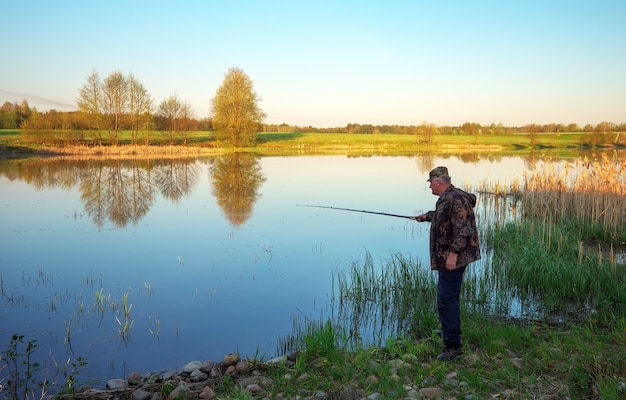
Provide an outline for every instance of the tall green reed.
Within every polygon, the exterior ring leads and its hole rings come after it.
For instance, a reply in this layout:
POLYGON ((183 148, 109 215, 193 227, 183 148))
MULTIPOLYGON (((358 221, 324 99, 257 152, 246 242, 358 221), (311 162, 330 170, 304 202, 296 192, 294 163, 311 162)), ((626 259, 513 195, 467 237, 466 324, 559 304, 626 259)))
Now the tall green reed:
POLYGON ((363 342, 367 344, 380 344, 390 336, 406 335, 417 336, 429 335, 436 326, 437 317, 435 308, 436 290, 435 276, 428 266, 424 267, 420 261, 403 257, 401 254, 394 254, 381 265, 377 266, 370 254, 367 254, 363 263, 354 262, 346 272, 337 270, 333 278, 333 285, 336 289, 332 307, 334 319, 344 322, 353 343, 363 342))

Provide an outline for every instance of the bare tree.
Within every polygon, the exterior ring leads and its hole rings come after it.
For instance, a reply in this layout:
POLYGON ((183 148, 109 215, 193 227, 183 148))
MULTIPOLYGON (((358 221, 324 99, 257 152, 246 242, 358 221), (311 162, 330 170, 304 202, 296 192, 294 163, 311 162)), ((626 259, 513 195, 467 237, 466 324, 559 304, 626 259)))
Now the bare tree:
POLYGON ((79 91, 79 96, 77 100, 77 104, 80 112, 86 114, 89 124, 89 129, 93 129, 97 131, 98 144, 102 144, 101 126, 102 112, 102 83, 99 74, 94 70, 87 78, 87 80, 79 91))
POLYGON ((181 129, 182 116, 184 113, 185 104, 179 99, 177 95, 169 95, 171 96, 161 102, 158 108, 157 114, 162 119, 165 129, 169 132, 170 144, 174 144, 175 138, 177 134, 181 129))
POLYGON ((108 119, 108 127, 112 143, 116 146, 119 142, 120 136, 120 132, 122 128, 122 119, 128 115, 129 97, 129 85, 128 81, 121 72, 115 71, 108 76, 104 81, 102 86, 103 96, 103 113, 108 119))
POLYGON ((192 108, 188 102, 184 102, 180 114, 181 122, 179 125, 182 134, 183 140, 184 145, 188 144, 189 132, 194 129, 195 114, 192 108))
POLYGON ((212 111, 213 125, 216 130, 216 136, 218 140, 236 147, 244 147, 254 144, 256 132, 266 115, 258 106, 259 98, 253 89, 253 82, 241 69, 233 67, 228 70, 223 83, 217 91, 215 96, 212 100, 212 111))
POLYGON ((437 127, 432 123, 428 123, 424 122, 417 127, 417 131, 420 138, 421 138, 422 143, 431 146, 434 140, 434 136, 438 133, 437 127))
MULTIPOLYGON (((153 108, 153 101, 150 95, 143 85, 132 74, 128 77, 129 101, 128 105, 131 127, 131 143, 136 145, 138 133, 141 130, 149 129, 149 125, 153 108)), ((146 144, 150 141, 146 138, 146 144)))

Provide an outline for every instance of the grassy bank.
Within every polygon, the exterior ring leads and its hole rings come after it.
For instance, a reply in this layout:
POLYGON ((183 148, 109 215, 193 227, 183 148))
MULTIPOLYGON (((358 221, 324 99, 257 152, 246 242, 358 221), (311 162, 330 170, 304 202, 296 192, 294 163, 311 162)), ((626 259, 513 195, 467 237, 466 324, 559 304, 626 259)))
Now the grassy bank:
POLYGON ((554 134, 528 135, 520 134, 512 135, 435 135, 430 143, 425 143, 420 136, 410 135, 378 134, 298 133, 261 133, 257 134, 255 147, 234 149, 225 147, 216 142, 213 132, 200 131, 188 132, 185 144, 179 139, 172 145, 168 136, 162 132, 154 132, 150 134, 150 144, 145 146, 145 140, 139 140, 137 145, 131 145, 131 133, 126 131, 121 132, 119 146, 99 145, 98 139, 91 133, 80 141, 64 140, 49 141, 45 144, 35 141, 16 130, 0 130, 0 149, 3 154, 31 152, 38 155, 127 156, 162 154, 199 155, 227 151, 240 151, 282 155, 305 154, 416 154, 436 151, 446 153, 493 153, 506 154, 512 152, 519 155, 535 152, 555 155, 572 154, 583 149, 617 146, 608 135, 605 141, 595 138, 592 146, 587 138, 592 134, 554 134))

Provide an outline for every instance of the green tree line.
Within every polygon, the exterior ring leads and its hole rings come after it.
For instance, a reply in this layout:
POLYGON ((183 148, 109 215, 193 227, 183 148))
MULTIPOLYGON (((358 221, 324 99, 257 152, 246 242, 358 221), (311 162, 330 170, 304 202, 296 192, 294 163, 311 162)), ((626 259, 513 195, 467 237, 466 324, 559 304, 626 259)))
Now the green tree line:
MULTIPOLYGON (((581 126, 574 123, 566 124, 557 123, 543 124, 528 124, 521 126, 505 126, 501 123, 493 123, 486 125, 468 122, 458 126, 436 126, 438 133, 454 135, 471 134, 477 130, 482 134, 490 134, 494 135, 524 133, 609 133, 626 132, 626 123, 618 124, 604 121, 595 125, 589 124, 581 126)), ((34 113, 37 118, 41 118, 46 129, 53 129, 58 130, 70 128, 76 130, 88 130, 90 126, 88 116, 79 111, 59 111, 52 109, 41 112, 30 106, 25 99, 18 103, 6 101, 0 107, 0 129, 22 129, 24 121, 29 121, 34 113)), ((414 125, 379 125, 350 123, 342 127, 319 128, 312 126, 301 126, 284 123, 278 124, 265 123, 260 125, 258 132, 338 133, 419 135, 426 124, 414 125)), ((192 130, 205 131, 213 131, 213 118, 198 119, 190 115, 188 122, 192 130)), ((151 124, 143 127, 159 131, 167 131, 166 119, 153 112, 149 120, 151 124)), ((120 127, 125 130, 131 130, 131 122, 121 121, 120 127)), ((174 100, 170 104, 174 107, 178 102, 174 100)))
POLYGON ((258 107, 259 98, 254 91, 252 81, 240 68, 230 68, 211 103, 211 114, 208 118, 198 119, 189 103, 173 94, 157 104, 143 84, 133 75, 115 71, 103 78, 95 70, 87 77, 82 87, 78 89, 77 109, 73 111, 60 111, 52 109, 43 112, 31 107, 25 98, 21 103, 5 101, 0 108, 0 129, 21 129, 29 140, 45 143, 119 144, 121 131, 130 132, 131 144, 150 144, 157 133, 166 137, 170 144, 186 144, 191 131, 215 131, 217 139, 221 142, 240 147, 254 145, 254 132, 380 134, 417 135, 422 143, 431 143, 434 135, 486 135, 564 133, 626 133, 626 123, 618 124, 606 121, 593 125, 579 126, 573 123, 528 124, 523 126, 505 126, 501 123, 485 125, 468 121, 458 126, 438 126, 427 122, 417 125, 381 125, 350 123, 343 127, 320 128, 311 126, 304 127, 287 124, 273 124, 263 123, 266 114, 258 107))

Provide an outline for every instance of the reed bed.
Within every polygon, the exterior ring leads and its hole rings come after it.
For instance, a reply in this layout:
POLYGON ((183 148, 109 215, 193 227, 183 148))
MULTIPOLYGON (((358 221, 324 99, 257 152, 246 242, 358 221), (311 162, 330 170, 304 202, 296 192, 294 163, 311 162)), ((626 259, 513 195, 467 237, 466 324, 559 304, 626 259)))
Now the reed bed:
POLYGON ((581 256, 580 245, 576 225, 544 225, 531 221, 518 224, 508 224, 498 227, 490 235, 494 251, 489 273, 494 294, 503 294, 518 302, 521 317, 533 319, 543 319, 555 322, 565 322, 588 320, 605 323, 621 316, 626 316, 625 268, 600 257, 581 256))
POLYGON ((381 344, 387 337, 402 334, 418 337, 430 334, 437 324, 438 319, 434 299, 436 299, 436 279, 429 266, 424 267, 419 260, 408 259, 399 254, 393 254, 380 268, 368 253, 363 263, 353 262, 348 271, 337 271, 333 278, 336 295, 333 299, 334 318, 339 321, 346 321, 350 338, 368 344, 381 344))
POLYGON ((155 158, 164 159, 186 157, 195 157, 207 155, 213 155, 226 153, 233 150, 214 147, 169 145, 145 145, 97 146, 75 145, 76 146, 58 147, 41 147, 36 150, 35 154, 40 156, 70 158, 81 158, 86 159, 103 158, 110 159, 149 158, 155 158))
POLYGON ((520 201, 522 218, 539 220, 547 224, 568 221, 579 224, 590 238, 616 244, 623 244, 626 240, 626 207, 624 203, 626 192, 626 163, 613 154, 602 153, 591 158, 580 158, 573 162, 558 163, 548 160, 538 163, 535 169, 515 178, 510 182, 482 182, 477 190, 482 193, 502 197, 512 196, 520 201))
POLYGON ((494 298, 504 308, 516 306, 521 316, 528 318, 548 318, 553 320, 592 319, 606 321, 622 318, 626 313, 626 266, 619 262, 626 236, 626 208, 623 200, 626 193, 626 163, 605 153, 591 159, 583 158, 574 162, 556 163, 550 160, 538 163, 536 168, 506 185, 499 182, 483 184, 481 188, 483 207, 489 211, 481 222, 486 229, 485 243, 491 252, 491 263, 485 277, 492 282, 494 298), (507 204, 509 209, 492 206, 501 203, 507 204), (506 305, 505 297, 515 299, 506 305))
POLYGON ((547 221, 570 220, 590 228, 594 235, 601 235, 598 239, 606 240, 612 243, 620 243, 626 241, 626 207, 624 203, 626 192, 626 162, 610 157, 603 153, 598 157, 591 160, 586 158, 577 160, 574 164, 567 163, 563 169, 557 170, 551 162, 543 164, 541 169, 525 176, 523 196, 524 212, 528 217, 547 221))

